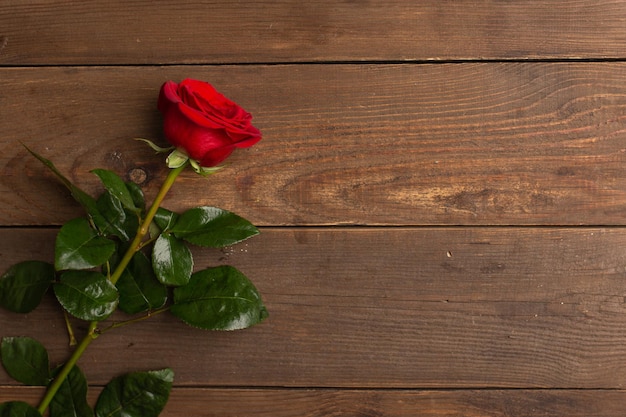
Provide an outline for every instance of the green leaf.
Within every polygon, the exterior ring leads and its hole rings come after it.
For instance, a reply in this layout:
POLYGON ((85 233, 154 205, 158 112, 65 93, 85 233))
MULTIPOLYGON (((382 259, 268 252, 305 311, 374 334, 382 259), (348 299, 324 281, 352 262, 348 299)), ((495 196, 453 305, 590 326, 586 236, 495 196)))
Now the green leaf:
POLYGON ((235 244, 258 234, 258 229, 247 220, 231 212, 214 207, 204 207, 193 208, 180 215, 180 216, 170 231, 176 236, 196 245, 215 248, 221 248, 226 246, 235 244))
POLYGON ((121 310, 129 314, 135 314, 144 311, 152 310, 163 306, 167 300, 167 288, 158 281, 153 270, 150 262, 143 253, 137 252, 134 256, 116 284, 120 297, 119 302, 119 306, 121 310))
MULTIPOLYGON (((111 228, 111 216, 109 211, 103 215, 96 200, 74 184, 59 171, 52 162, 33 151, 24 145, 27 150, 36 158, 52 171, 68 189, 75 200, 82 205, 89 217, 97 228, 107 234, 114 234, 124 239, 130 239, 119 233, 120 229, 111 228), (118 233, 114 233, 117 229, 118 233)), ((137 214, 143 207, 143 195, 139 187, 126 184, 114 172, 103 170, 97 170, 96 175, 98 175, 109 192, 117 197, 123 205, 127 205, 127 209, 137 214)), ((128 226, 123 230, 128 230, 128 226)))
POLYGON ((59 283, 53 285, 53 289, 58 300, 64 309, 74 316, 83 320, 92 321, 99 321, 104 319, 110 315, 115 309, 118 303, 118 293, 116 287, 103 275, 97 272, 91 271, 68 271, 61 275, 59 283))
POLYGON ((55 271, 53 266, 49 263, 38 261, 25 261, 12 266, 0 279, 0 306, 17 313, 28 313, 38 306, 43 296, 55 278, 55 271))
POLYGON ((232 266, 221 266, 201 271, 193 274, 189 283, 174 290, 174 303, 171 307, 171 313, 178 317, 188 324, 197 327, 210 330, 234 330, 246 328, 260 322, 268 316, 267 311, 256 288, 246 276, 232 266))
POLYGON ((152 262, 153 268, 158 280, 163 284, 170 286, 178 286, 188 283, 193 269, 193 259, 190 251, 184 242, 169 234, 161 234, 156 240, 153 247, 152 256, 152 262))
POLYGON ((41 417, 41 415, 37 409, 24 402, 18 401, 11 401, 11 402, 0 403, 0 417, 41 417))
POLYGON ((102 218, 105 222, 94 222, 102 235, 113 235, 125 240, 130 240, 129 235, 125 229, 127 218, 126 212, 119 199, 108 191, 105 191, 97 201, 97 205, 102 218))
POLYGON ((96 417, 157 417, 166 405, 172 386, 174 374, 171 369, 167 368, 162 370, 155 371, 130 373, 112 380, 104 389, 98 398, 95 410, 96 417))
POLYGON ((113 195, 107 190, 100 197, 97 202, 98 208, 101 214, 98 218, 94 219, 94 223, 100 235, 109 236, 115 236, 124 241, 128 241, 135 236, 139 227, 139 219, 137 213, 124 208, 118 198, 113 195))
POLYGON ((83 218, 78 218, 66 223, 61 229, 56 239, 55 254, 55 267, 57 270, 74 269, 89 269, 101 265, 106 262, 115 250, 115 242, 100 236, 91 228, 88 221, 83 218))
POLYGON ((126 208, 132 211, 136 211, 137 209, 134 199, 125 182, 115 173, 109 170, 101 169, 96 169, 91 172, 98 176, 107 190, 113 195, 118 198, 122 205, 126 208))
POLYGON ((84 375, 78 366, 74 366, 71 370, 66 378, 53 398, 49 406, 50 417, 93 417, 94 413, 87 401, 87 396, 88 386, 84 375))
POLYGON ((27 385, 40 386, 46 386, 50 380, 49 360, 47 351, 43 345, 34 339, 27 337, 4 337, 0 346, 1 357, 3 366, 9 375, 17 381, 27 385))
POLYGON ((122 228, 127 236, 129 237, 128 242, 133 238, 134 238, 138 231, 139 227, 139 223, 140 219, 136 213, 131 212, 127 210, 126 213, 126 219, 123 224, 122 228))
POLYGON ((175 224, 179 217, 180 216, 176 213, 160 207, 155 214, 153 221, 163 231, 167 231, 175 224))
POLYGON ((144 194, 140 186, 133 182, 130 181, 125 183, 133 201, 135 207, 141 210, 145 209, 145 203, 144 194))

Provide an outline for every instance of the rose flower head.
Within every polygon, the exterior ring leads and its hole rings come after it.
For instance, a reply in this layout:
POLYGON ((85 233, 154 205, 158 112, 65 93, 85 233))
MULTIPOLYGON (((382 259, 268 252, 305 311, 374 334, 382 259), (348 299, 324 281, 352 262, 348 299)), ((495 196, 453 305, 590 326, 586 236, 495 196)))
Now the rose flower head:
POLYGON ((161 88, 158 101, 158 109, 163 114, 164 132, 166 137, 171 144, 202 167, 214 167, 222 162, 237 148, 247 148, 257 143, 261 138, 261 131, 251 124, 252 116, 238 105, 221 94, 209 83, 191 79, 186 79, 177 84, 172 81, 165 82, 161 88))

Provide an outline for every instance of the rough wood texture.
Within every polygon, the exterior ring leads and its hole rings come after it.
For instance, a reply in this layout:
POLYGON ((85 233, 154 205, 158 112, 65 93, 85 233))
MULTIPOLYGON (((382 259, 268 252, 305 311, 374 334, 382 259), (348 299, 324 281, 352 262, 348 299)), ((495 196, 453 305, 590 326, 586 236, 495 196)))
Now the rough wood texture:
POLYGON ((157 5, 149 0, 90 2, 40 0, 36 2, 9 0, 0 5, 0 63, 14 65, 49 64, 136 64, 311 61, 508 59, 547 58, 626 58, 626 36, 624 32, 626 9, 620 1, 608 0, 593 1, 573 0, 554 2, 535 0, 522 2, 457 0, 432 0, 413 2, 403 0, 353 1, 327 0, 303 3, 299 0, 240 2, 224 1, 200 2, 159 1, 157 5))
MULTIPOLYGON (((626 382, 623 358, 626 354, 625 264, 626 230, 609 228, 445 228, 369 228, 333 229, 270 228, 254 239, 224 251, 197 251, 195 260, 198 268, 224 263, 235 265, 246 273, 259 288, 272 315, 265 323, 244 332, 214 333, 188 328, 169 315, 156 316, 138 326, 129 326, 104 335, 91 346, 82 363, 90 381, 103 384, 114 374, 141 366, 155 370, 170 365, 175 371, 177 384, 187 386, 263 386, 375 388, 484 387, 621 388, 626 382)), ((62 319, 52 303, 47 303, 37 311, 21 317, 2 311, 3 333, 21 336, 25 330, 48 346, 55 361, 67 355, 62 319)), ((0 233, 1 253, 7 253, 11 247, 27 248, 53 241, 53 231, 7 229, 0 233)), ((33 254, 13 249, 15 260, 1 259, 0 270, 33 254)), ((0 383, 10 383, 5 375, 0 383)))
MULTIPOLYGON (((462 390, 440 391, 400 390, 271 389, 200 389, 178 388, 173 391, 168 404, 161 417, 178 417, 182 415, 200 417, 238 417, 242 416, 257 417, 319 417, 342 416, 377 417, 381 416, 398 417, 457 417, 461 415, 467 417, 534 417, 538 416, 547 417, 622 417, 626 395, 624 391, 587 390, 583 391, 571 390, 462 390)), ((34 404, 42 393, 40 389, 7 387, 0 387, 0 401, 20 397, 34 404)), ((97 387, 90 392, 93 402, 100 391, 97 387)))
POLYGON ((235 155, 228 170, 207 180, 189 175, 176 189, 171 204, 177 209, 196 204, 214 204, 236 211, 260 225, 313 225, 344 224, 377 225, 455 225, 459 224, 532 225, 625 224, 626 209, 626 150, 624 122, 626 118, 626 63, 485 63, 477 64, 421 65, 259 66, 140 68, 20 68, 0 70, 4 85, 0 103, 4 116, 0 123, 4 143, 0 157, 0 208, 4 225, 59 224, 76 213, 74 204, 65 198, 49 177, 40 178, 45 169, 18 144, 22 141, 52 160, 80 186, 94 192, 98 180, 88 171, 103 166, 130 177, 139 169, 146 175, 142 185, 153 196, 164 173, 162 157, 153 155, 144 144, 129 140, 134 137, 161 138, 161 119, 154 105, 162 80, 194 77, 210 80, 252 112, 265 137, 258 145, 235 155), (51 201, 57 209, 46 213, 51 201))
MULTIPOLYGON (((80 362, 92 386, 91 400, 111 377, 129 370, 173 367, 176 383, 164 416, 513 416, 623 416, 626 399, 626 169, 626 6, 615 0, 522 1, 472 0, 376 1, 128 1, 7 0, 0 5, 0 271, 23 259, 52 259, 56 226, 81 213, 55 179, 21 147, 20 140, 52 161, 78 185, 95 194, 99 187, 90 169, 107 168, 139 182, 150 199, 166 173, 161 159, 132 137, 162 140, 160 116, 155 107, 158 89, 165 80, 189 77, 207 80, 252 113, 265 138, 255 147, 235 153, 227 169, 208 180, 185 174, 165 203, 175 211, 202 204, 228 208, 263 226, 261 236, 223 251, 195 251, 197 268, 224 263, 241 267, 260 289, 271 315, 265 323, 243 332, 213 333, 190 329, 167 314, 100 336, 80 362)), ((62 316, 49 296, 37 311, 22 316, 0 311, 0 336, 27 334, 43 341, 57 364, 68 354, 62 316)), ((0 368, 0 401, 21 399, 36 403, 42 390, 18 386, 0 368)))

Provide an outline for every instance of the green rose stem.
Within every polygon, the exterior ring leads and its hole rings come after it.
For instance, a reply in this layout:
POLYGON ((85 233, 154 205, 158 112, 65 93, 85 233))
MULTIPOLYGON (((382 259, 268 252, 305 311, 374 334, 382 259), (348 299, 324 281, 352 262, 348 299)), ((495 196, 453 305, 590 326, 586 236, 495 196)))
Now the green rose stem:
POLYGON ((64 365, 51 384, 48 388, 45 395, 41 401, 38 409, 39 413, 43 415, 55 395, 78 360, 92 341, 98 337, 97 326, 98 322, 94 321, 90 323, 87 334, 82 340, 68 360, 64 365))
POLYGON ((174 183, 177 177, 187 165, 187 163, 185 163, 180 166, 171 170, 166 178, 145 217, 136 235, 129 248, 111 276, 110 280, 114 285, 121 276, 126 267, 136 252, 141 248, 142 242, 148 232, 151 223, 164 198, 174 183))
MULTIPOLYGON (((148 232, 151 223, 159 207, 178 176, 188 164, 186 162, 180 166, 171 170, 168 174, 144 219, 133 241, 120 262, 109 279, 114 284, 115 284, 136 252, 141 249, 143 241, 148 232)), ((94 340, 99 336, 101 332, 97 327, 99 322, 93 320, 89 325, 87 333, 81 341, 48 388, 38 407, 39 413, 43 415, 52 400, 74 366, 90 344, 94 340)), ((141 320, 131 320, 124 323, 130 323, 141 320)), ((111 326, 111 329, 122 326, 111 326)))

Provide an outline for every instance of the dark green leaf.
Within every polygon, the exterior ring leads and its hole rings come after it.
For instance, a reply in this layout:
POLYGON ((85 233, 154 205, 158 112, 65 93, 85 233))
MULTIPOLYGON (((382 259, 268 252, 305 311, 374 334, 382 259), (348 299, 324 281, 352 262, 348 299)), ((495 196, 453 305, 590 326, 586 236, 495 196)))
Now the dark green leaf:
POLYGON ((25 261, 12 266, 0 279, 0 305, 8 310, 19 313, 28 313, 38 306, 43 296, 51 284, 55 277, 55 271, 53 266, 49 263, 38 261, 25 261))
POLYGON ((184 285, 189 281, 193 268, 193 259, 190 251, 184 242, 171 235, 165 234, 161 234, 154 243, 152 254, 152 262, 153 268, 158 280, 165 285, 174 286, 184 285))
POLYGON ((126 212, 119 199, 108 191, 106 191, 101 195, 97 201, 97 205, 102 219, 105 221, 101 223, 94 221, 102 235, 113 235, 125 240, 131 240, 125 228, 127 217, 126 212))
POLYGON ((50 417, 92 417, 94 414, 87 401, 87 396, 88 386, 84 375, 78 366, 74 366, 69 373, 67 377, 62 384, 49 405, 50 417))
POLYGON ((89 321, 99 321, 104 319, 110 315, 115 309, 118 303, 118 293, 116 287, 103 275, 97 272, 91 271, 68 271, 61 275, 59 283, 53 286, 55 294, 59 302, 69 313, 78 318, 89 321))
POLYGON ((106 189, 113 195, 118 198, 124 207, 130 210, 137 210, 133 197, 126 184, 117 174, 111 171, 103 169, 94 169, 92 172, 99 177, 106 189))
POLYGON ((95 225, 100 235, 107 236, 115 236, 124 242, 129 241, 134 237, 138 230, 139 226, 139 219, 137 213, 124 208, 119 200, 113 195, 109 191, 105 191, 100 197, 97 202, 98 208, 101 213, 99 217, 93 219, 95 225))
POLYGON ((188 324, 200 328, 212 330, 235 330, 249 327, 265 319, 268 314, 258 291, 245 275, 233 267, 229 266, 221 266, 194 273, 187 285, 179 287, 174 290, 174 303, 171 307, 171 312, 188 324))
POLYGON ((101 265, 106 262, 115 250, 115 242, 97 235, 95 231, 91 228, 88 221, 83 218, 78 218, 66 223, 61 229, 56 239, 55 254, 55 267, 57 270, 72 269, 89 269, 101 265))
POLYGON ((128 190, 131 196, 135 208, 142 210, 145 209, 145 203, 144 194, 140 186, 133 182, 130 181, 125 183, 128 190))
POLYGON ((17 381, 27 385, 41 386, 45 386, 49 383, 50 379, 49 361, 47 352, 44 346, 34 339, 27 337, 4 337, 0 348, 2 363, 8 374, 17 381))
POLYGON ((168 210, 160 207, 157 211, 153 220, 156 225, 163 231, 167 231, 174 225, 177 220, 179 216, 177 213, 168 210))
POLYGON ((130 245, 130 242, 119 242, 112 256, 108 259, 106 264, 103 265, 103 269, 101 271, 103 275, 110 276, 115 270, 121 260, 124 256, 130 245))
POLYGON ((51 161, 43 157, 25 146, 28 151, 36 158, 52 171, 68 189, 73 197, 85 210, 89 217, 99 229, 106 229, 107 221, 100 212, 96 200, 85 192, 76 186, 57 169, 51 161))
POLYGON ((130 263, 121 276, 116 285, 120 296, 119 302, 119 306, 121 310, 129 314, 134 314, 139 312, 152 310, 163 306, 167 300, 167 288, 158 281, 153 270, 150 262, 142 252, 136 252, 130 263))
POLYGON ((258 229, 247 220, 231 212, 214 207, 198 207, 189 210, 182 214, 170 230, 176 236, 196 245, 207 247, 219 248, 237 243, 258 234, 258 229))
POLYGON ((10 402, 0 403, 0 417, 41 417, 41 415, 37 409, 24 402, 18 401, 12 401, 10 402))
POLYGON ((104 388, 97 401, 95 412, 97 417, 156 417, 160 414, 167 402, 172 386, 174 373, 171 369, 167 368, 159 371, 139 372, 131 373, 114 379, 104 388))
POLYGON ((126 213, 126 219, 122 227, 125 233, 129 239, 126 241, 130 241, 133 237, 134 238, 138 231, 140 218, 138 217, 137 213, 134 213, 127 210, 126 213))

